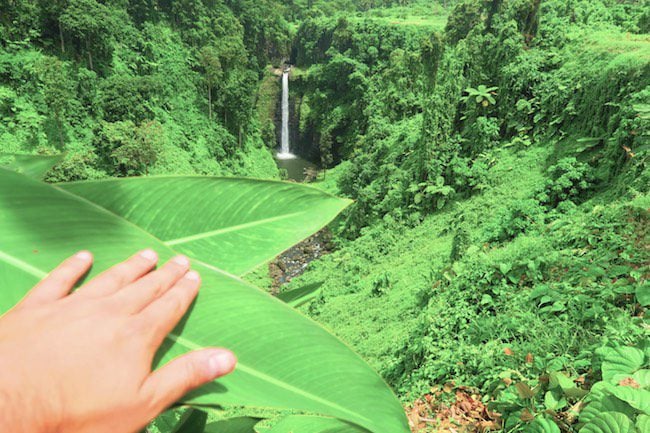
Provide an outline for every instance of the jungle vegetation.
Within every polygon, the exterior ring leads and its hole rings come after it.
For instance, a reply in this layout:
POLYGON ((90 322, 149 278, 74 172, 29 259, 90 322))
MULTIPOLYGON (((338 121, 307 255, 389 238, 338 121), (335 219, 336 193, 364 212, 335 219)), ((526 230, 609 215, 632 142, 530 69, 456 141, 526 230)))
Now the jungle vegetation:
MULTIPOLYGON (((644 433, 650 430, 650 329, 646 314, 650 299, 650 170, 650 2, 646 0, 146 0, 0 0, 0 151, 6 163, 22 175, 0 169, 0 188, 9 198, 18 185, 37 195, 62 190, 101 206, 114 218, 132 218, 138 227, 163 241, 192 235, 161 232, 166 223, 146 215, 126 215, 122 210, 146 201, 160 202, 159 188, 184 184, 204 200, 236 200, 225 176, 280 179, 274 160, 280 65, 291 63, 292 115, 297 150, 317 160, 323 172, 311 187, 259 181, 234 189, 251 198, 268 199, 259 214, 270 219, 289 210, 311 212, 287 223, 304 228, 298 235, 249 247, 258 255, 232 259, 216 245, 204 245, 199 258, 244 280, 221 281, 234 291, 241 284, 272 288, 267 267, 258 266, 338 216, 330 225, 336 250, 309 264, 303 274, 280 288, 280 298, 323 326, 361 355, 395 392, 400 403, 335 339, 291 310, 251 293, 236 301, 241 309, 249 299, 253 314, 280 319, 276 336, 298 324, 364 371, 364 386, 377 386, 377 407, 360 395, 341 396, 324 377, 301 376, 298 384, 352 412, 276 396, 257 397, 251 387, 244 398, 227 401, 222 410, 174 409, 150 425, 149 432, 394 433, 410 428, 413 432, 644 433)), ((210 320, 203 306, 188 331, 202 343, 210 320)), ((316 366, 319 358, 299 347, 311 343, 296 338, 291 349, 316 366)), ((245 224, 252 215, 244 211, 218 226, 245 224)), ((275 238, 287 227, 268 226, 262 235, 275 238)), ((251 325, 244 320, 239 325, 251 339, 251 325)), ((273 360, 254 365, 266 373, 273 360)), ((253 363, 262 349, 249 352, 253 363)), ((291 376, 289 366, 277 375, 291 376)), ((259 388, 275 392, 267 382, 259 388)))

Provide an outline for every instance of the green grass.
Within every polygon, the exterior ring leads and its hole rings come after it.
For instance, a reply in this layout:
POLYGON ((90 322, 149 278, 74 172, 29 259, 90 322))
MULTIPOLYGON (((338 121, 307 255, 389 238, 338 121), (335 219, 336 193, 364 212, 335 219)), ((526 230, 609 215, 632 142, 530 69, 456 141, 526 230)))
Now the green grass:
POLYGON ((570 33, 570 37, 574 43, 568 45, 567 50, 579 60, 586 58, 595 61, 602 59, 608 62, 607 67, 615 70, 636 67, 640 68, 647 67, 650 62, 650 34, 637 34, 623 33, 618 30, 611 29, 594 31, 577 30, 570 33))
POLYGON ((399 6, 387 8, 372 9, 366 13, 356 15, 365 20, 374 20, 382 24, 398 25, 403 26, 412 26, 421 27, 433 31, 442 31, 447 23, 449 12, 440 5, 434 2, 420 2, 404 7, 399 6))
POLYGON ((606 31, 589 32, 584 39, 584 46, 591 50, 602 51, 614 54, 624 54, 628 56, 637 58, 641 61, 650 62, 650 35, 646 34, 635 34, 606 31))

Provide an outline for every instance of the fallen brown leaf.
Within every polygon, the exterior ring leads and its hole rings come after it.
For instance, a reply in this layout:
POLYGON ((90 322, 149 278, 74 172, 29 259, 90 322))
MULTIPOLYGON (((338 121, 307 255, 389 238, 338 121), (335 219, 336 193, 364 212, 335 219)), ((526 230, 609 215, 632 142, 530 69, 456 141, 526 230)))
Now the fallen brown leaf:
POLYGON ((631 388, 639 389, 641 385, 637 382, 631 377, 627 377, 619 382, 619 385, 622 386, 633 387, 631 388))

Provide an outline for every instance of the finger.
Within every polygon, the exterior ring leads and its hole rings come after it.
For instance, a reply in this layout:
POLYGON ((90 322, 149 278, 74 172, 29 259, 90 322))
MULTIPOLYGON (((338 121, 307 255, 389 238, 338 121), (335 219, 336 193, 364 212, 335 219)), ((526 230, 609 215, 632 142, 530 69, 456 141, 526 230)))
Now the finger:
POLYGON ((161 296, 165 293, 185 275, 189 269, 190 264, 188 259, 183 256, 177 256, 168 262, 158 270, 152 272, 115 294, 114 298, 120 308, 132 314, 138 313, 153 301, 161 296))
POLYGON ((200 284, 200 277, 198 273, 190 271, 182 278, 168 291, 158 299, 150 303, 138 316, 138 320, 142 321, 152 333, 152 346, 157 349, 167 335, 171 332, 187 311, 197 295, 200 284))
POLYGON ((152 408, 152 412, 159 413, 182 398, 187 393, 218 378, 228 374, 234 370, 237 360, 233 353, 224 349, 206 349, 186 354, 172 361, 160 369, 152 373, 144 383, 141 389, 141 395, 146 401, 148 406, 152 408))
POLYGON ((87 251, 82 251, 69 258, 55 269, 39 283, 33 289, 24 299, 19 306, 25 306, 36 305, 54 301, 67 296, 79 279, 88 272, 92 264, 93 258, 91 253, 87 251))
POLYGON ((86 297, 95 298, 106 296, 116 292, 135 281, 153 269, 158 261, 158 256, 154 251, 149 249, 139 252, 125 261, 116 265, 99 275, 83 287, 79 294, 86 297))

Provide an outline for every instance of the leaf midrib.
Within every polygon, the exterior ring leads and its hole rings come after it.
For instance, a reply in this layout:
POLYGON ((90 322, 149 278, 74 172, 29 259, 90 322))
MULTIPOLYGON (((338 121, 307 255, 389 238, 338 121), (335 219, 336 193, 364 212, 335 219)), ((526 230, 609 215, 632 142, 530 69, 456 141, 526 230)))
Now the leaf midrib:
MULTIPOLYGON (((331 407, 355 417, 363 419, 365 421, 370 422, 370 420, 335 403, 312 394, 303 390, 259 371, 240 362, 238 362, 236 368, 238 370, 256 377, 302 396, 331 407)), ((199 350, 204 349, 204 346, 199 345, 174 333, 170 333, 167 338, 185 347, 190 350, 199 350)))
POLYGON ((300 211, 277 216, 271 217, 231 226, 211 231, 204 232, 177 239, 163 241, 166 245, 171 246, 183 244, 219 235, 226 233, 233 232, 256 226, 283 220, 305 214, 307 211, 300 211))
POLYGON ((33 266, 28 263, 13 256, 0 250, 0 261, 3 261, 14 267, 40 279, 42 279, 47 276, 47 272, 45 272, 33 266))

